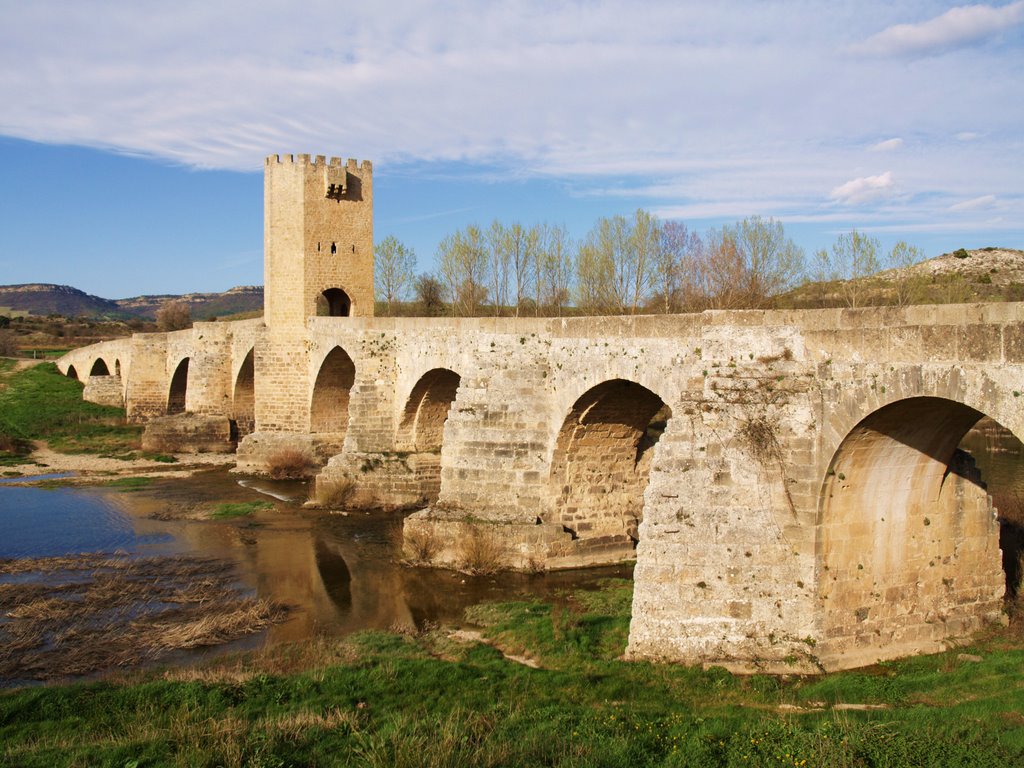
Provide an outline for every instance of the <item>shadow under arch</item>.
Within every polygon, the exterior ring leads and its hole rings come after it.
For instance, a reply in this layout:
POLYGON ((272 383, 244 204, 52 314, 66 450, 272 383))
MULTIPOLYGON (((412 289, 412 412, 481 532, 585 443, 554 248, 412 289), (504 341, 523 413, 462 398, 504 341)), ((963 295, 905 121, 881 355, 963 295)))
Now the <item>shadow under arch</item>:
POLYGON ((834 452, 820 490, 815 543, 822 658, 841 658, 844 667, 937 648, 947 638, 968 633, 999 614, 1006 585, 999 545, 999 528, 986 488, 971 456, 957 447, 984 413, 955 400, 923 396, 901 399, 883 406, 855 424, 834 452))
POLYGON ((658 394, 635 382, 623 379, 613 379, 594 386, 582 394, 571 407, 559 430, 551 462, 550 483, 553 500, 549 522, 560 524, 577 539, 628 539, 634 546, 638 538, 637 530, 643 514, 643 498, 648 482, 653 449, 671 417, 671 410, 658 394))
POLYGON ((97 358, 94 362, 90 370, 89 376, 110 376, 110 371, 105 361, 101 358, 97 358))
POLYGON ((340 288, 327 288, 317 296, 316 303, 316 316, 343 317, 350 316, 352 308, 352 303, 348 294, 340 288))
POLYGON ((255 422, 254 354, 254 349, 250 349, 240 367, 234 383, 232 402, 232 418, 238 438, 246 436, 254 430, 255 422))
POLYGON ((77 371, 74 365, 69 365, 67 369, 66 376, 73 379, 78 380, 79 376, 77 371))
POLYGON ((435 368, 424 373, 413 387, 404 407, 396 441, 399 450, 407 450, 419 452, 440 452, 443 436, 443 428, 461 381, 460 375, 447 368, 435 368))
POLYGON ((167 413, 170 415, 184 413, 186 409, 186 402, 189 366, 190 358, 186 357, 180 361, 176 368, 172 377, 169 389, 167 405, 167 413))
POLYGON ((325 357, 318 372, 312 392, 310 410, 310 424, 311 432, 321 434, 331 434, 340 437, 344 437, 348 424, 350 391, 355 379, 355 366, 349 355, 339 346, 335 346, 325 357))

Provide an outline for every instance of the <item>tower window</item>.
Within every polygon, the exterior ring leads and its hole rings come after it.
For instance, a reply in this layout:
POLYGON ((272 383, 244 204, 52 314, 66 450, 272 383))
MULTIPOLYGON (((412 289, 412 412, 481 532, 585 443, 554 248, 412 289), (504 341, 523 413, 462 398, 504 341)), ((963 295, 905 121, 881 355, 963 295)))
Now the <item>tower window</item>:
POLYGON ((336 254, 337 252, 337 248, 336 243, 332 242, 331 247, 331 254, 336 254))

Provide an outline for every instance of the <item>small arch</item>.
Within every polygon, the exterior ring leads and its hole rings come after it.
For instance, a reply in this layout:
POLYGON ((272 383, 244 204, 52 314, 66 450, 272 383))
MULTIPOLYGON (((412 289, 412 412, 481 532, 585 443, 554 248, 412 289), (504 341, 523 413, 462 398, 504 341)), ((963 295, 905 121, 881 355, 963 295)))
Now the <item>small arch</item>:
POLYGON ((989 613, 998 614, 1006 587, 999 546, 999 527, 986 488, 972 456, 958 447, 965 435, 985 414, 957 401, 931 396, 906 398, 886 405, 861 420, 845 437, 835 452, 821 486, 816 537, 816 554, 823 651, 832 656, 843 656, 850 665, 915 652, 977 627, 989 613))
POLYGON ((337 253, 337 246, 335 242, 332 242, 331 245, 330 251, 332 255, 338 254, 337 253))
POLYGON ((188 376, 190 358, 186 357, 178 364, 172 377, 168 395, 167 408, 167 413, 171 415, 185 412, 186 408, 186 400, 188 376))
POLYGON ((254 356, 254 350, 250 349, 238 371, 234 385, 232 415, 239 439, 249 434, 254 430, 255 424, 254 356))
POLYGON ((97 358, 92 365, 89 376, 109 376, 110 372, 108 366, 102 358, 97 358))
POLYGON ((336 346, 325 357, 315 381, 311 400, 310 419, 311 431, 315 433, 328 433, 341 436, 347 431, 350 392, 355 376, 355 366, 350 357, 340 346, 336 346))
POLYGON ((66 376, 73 379, 78 380, 79 376, 77 371, 74 365, 69 365, 67 369, 66 376))
POLYGON ((643 497, 648 481, 653 449, 671 417, 671 410, 657 394, 632 380, 614 379, 591 388, 576 400, 560 428, 552 460, 550 479, 554 501, 551 522, 556 522, 581 539, 585 538, 628 535, 635 544, 643 514, 643 497))
POLYGON ((115 375, 119 377, 121 376, 121 363, 119 359, 115 359, 115 375))
POLYGON ((351 311, 351 300, 345 291, 339 288, 331 288, 324 291, 317 297, 316 306, 316 316, 346 317, 350 315, 351 311))
POLYGON ((421 377, 413 388, 406 403, 399 428, 397 442, 401 449, 406 449, 418 452, 440 452, 442 444, 444 426, 452 404, 455 400, 461 377, 450 369, 438 368, 427 372, 421 377))

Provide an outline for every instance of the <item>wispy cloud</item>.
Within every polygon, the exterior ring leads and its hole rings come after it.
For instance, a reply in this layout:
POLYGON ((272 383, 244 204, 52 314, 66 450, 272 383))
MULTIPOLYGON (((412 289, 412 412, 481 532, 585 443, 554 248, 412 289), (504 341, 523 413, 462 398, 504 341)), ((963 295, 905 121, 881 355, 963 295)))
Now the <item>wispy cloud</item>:
POLYGON ((832 189, 829 195, 830 198, 844 205, 857 205, 873 201, 890 196, 894 190, 894 179, 890 170, 878 175, 855 178, 844 183, 832 189))
POLYGON ((967 142, 977 140, 981 135, 980 133, 968 131, 963 131, 965 132, 960 132, 955 135, 955 138, 960 141, 967 142))
POLYGON ((992 208, 996 205, 997 199, 995 195, 985 195, 957 203, 949 206, 949 210, 954 212, 973 211, 988 209, 992 208))
POLYGON ((868 149, 873 152, 889 152, 894 151, 902 147, 904 143, 902 138, 893 138, 881 141, 880 141, 870 146, 868 149))
POLYGON ((955 7, 938 16, 922 22, 893 25, 861 42, 850 47, 851 52, 884 56, 922 55, 935 54, 984 42, 1008 29, 1024 23, 1024 0, 1018 0, 1007 5, 996 7, 981 4, 955 7))

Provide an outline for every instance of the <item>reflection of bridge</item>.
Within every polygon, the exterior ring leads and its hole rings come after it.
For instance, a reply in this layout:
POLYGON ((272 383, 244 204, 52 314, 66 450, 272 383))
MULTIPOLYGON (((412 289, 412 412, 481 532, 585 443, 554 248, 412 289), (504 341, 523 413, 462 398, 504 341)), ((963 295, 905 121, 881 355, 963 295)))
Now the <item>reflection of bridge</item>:
POLYGON ((266 306, 263 320, 198 324, 188 332, 142 335, 78 350, 61 359, 60 369, 86 380, 86 397, 124 402, 133 421, 184 412, 160 427, 166 439, 199 440, 204 429, 229 436, 229 419, 239 433, 238 466, 258 471, 286 450, 301 450, 327 464, 317 482, 345 479, 355 485, 354 504, 430 505, 405 523, 409 551, 440 564, 492 559, 514 567, 562 567, 637 557, 631 655, 790 670, 849 666, 936 647, 1000 615, 1003 586, 996 519, 969 458, 956 451, 961 437, 984 413, 1024 437, 1024 304, 774 312, 713 312, 687 316, 550 319, 375 319, 363 316, 372 305, 372 194, 369 163, 269 157, 266 179, 266 306))

